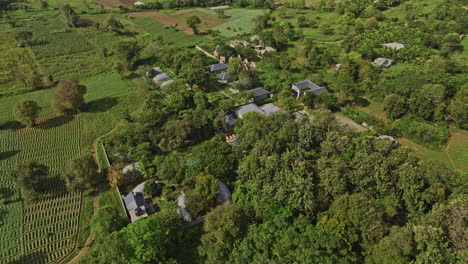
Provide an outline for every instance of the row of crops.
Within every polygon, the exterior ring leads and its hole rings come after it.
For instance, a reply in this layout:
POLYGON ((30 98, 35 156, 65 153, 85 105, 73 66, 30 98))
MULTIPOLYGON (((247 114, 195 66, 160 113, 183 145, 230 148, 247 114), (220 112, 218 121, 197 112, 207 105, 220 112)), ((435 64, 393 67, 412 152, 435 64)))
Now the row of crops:
MULTIPOLYGON (((63 186, 57 178, 51 177, 49 187, 50 193, 39 200, 24 206, 23 226, 24 230, 24 244, 25 254, 36 256, 33 261, 39 263, 54 263, 64 258, 73 251, 78 230, 82 198, 80 193, 67 193, 63 186)), ((39 118, 37 127, 31 128, 23 128, 17 132, 20 152, 20 160, 35 160, 48 166, 51 174, 60 174, 71 159, 81 154, 81 147, 80 143, 81 135, 81 121, 80 117, 58 116, 52 113, 39 118)))

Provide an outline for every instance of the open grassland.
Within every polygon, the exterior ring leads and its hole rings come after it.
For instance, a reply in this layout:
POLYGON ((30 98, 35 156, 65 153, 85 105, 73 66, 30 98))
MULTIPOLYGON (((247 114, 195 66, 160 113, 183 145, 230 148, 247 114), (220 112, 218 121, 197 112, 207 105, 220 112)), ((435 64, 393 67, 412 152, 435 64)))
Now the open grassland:
MULTIPOLYGON (((264 10, 244 9, 227 9, 224 14, 228 19, 228 21, 220 25, 214 27, 211 29, 219 31, 222 36, 229 37, 234 37, 238 35, 246 34, 250 34, 252 32, 254 25, 252 19, 257 16, 263 14, 264 10)), ((209 11, 215 14, 217 13, 213 11, 209 11)))
POLYGON ((162 37, 165 43, 175 47, 184 47, 198 45, 202 44, 207 41, 206 39, 201 36, 197 35, 190 35, 182 31, 179 31, 174 29, 168 28, 163 24, 150 17, 142 17, 131 20, 133 23, 144 31, 153 35, 158 35, 162 37))
POLYGON ((462 130, 454 130, 448 144, 447 143, 446 151, 449 158, 453 164, 455 168, 463 172, 468 172, 468 131, 462 130))
POLYGON ((109 9, 115 9, 120 7, 121 6, 128 7, 133 6, 134 3, 138 1, 136 0, 92 0, 97 4, 102 5, 104 8, 109 9))
POLYGON ((187 18, 191 16, 196 16, 200 18, 202 22, 199 27, 206 28, 211 28, 226 22, 229 20, 226 18, 219 18, 217 14, 202 8, 197 8, 195 9, 184 9, 171 12, 170 15, 177 17, 180 21, 186 21, 187 18))
POLYGON ((49 166, 52 173, 59 174, 72 158, 76 157, 86 147, 90 147, 95 138, 113 128, 118 121, 123 118, 141 102, 142 98, 138 96, 131 82, 124 80, 117 74, 110 73, 81 81, 89 88, 85 98, 88 105, 88 111, 72 117, 55 116, 49 104, 56 89, 49 89, 13 96, 0 98, 0 126, 0 187, 3 193, 11 194, 0 212, 0 220, 4 223, 0 227, 0 263, 16 260, 20 263, 57 263, 66 258, 74 251, 79 243, 84 243, 89 232, 89 219, 92 214, 92 200, 77 193, 66 193, 60 181, 51 179, 50 192, 38 201, 26 201, 23 206, 11 175, 19 162, 33 160, 41 162, 49 166), (42 108, 37 128, 19 128, 11 114, 11 110, 16 102, 22 100, 35 100, 42 108), (83 207, 87 208, 86 212, 81 211, 83 207))

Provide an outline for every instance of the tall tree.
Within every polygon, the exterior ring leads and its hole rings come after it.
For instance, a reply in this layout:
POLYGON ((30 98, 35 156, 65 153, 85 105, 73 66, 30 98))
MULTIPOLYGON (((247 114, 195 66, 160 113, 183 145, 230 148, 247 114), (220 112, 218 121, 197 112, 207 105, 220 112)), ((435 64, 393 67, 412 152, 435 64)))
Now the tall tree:
POLYGON ((85 86, 79 83, 77 79, 70 78, 72 79, 61 80, 55 93, 54 96, 55 97, 51 104, 54 109, 58 112, 62 113, 71 112, 75 112, 81 110, 85 106, 84 100, 84 96, 87 90, 85 86))
POLYGON ((69 27, 76 27, 79 19, 79 17, 76 13, 75 9, 68 4, 64 4, 66 5, 61 6, 59 11, 62 18, 66 23, 69 27))
POLYGON ((201 23, 201 19, 197 16, 194 15, 189 17, 186 20, 187 25, 191 28, 192 28, 194 34, 197 34, 198 32, 198 27, 201 23))
POLYGON ((36 162, 29 162, 20 165, 14 174, 18 184, 21 188, 23 197, 28 198, 35 197, 44 192, 47 191, 47 187, 46 180, 49 174, 49 170, 47 166, 40 164, 36 162))
POLYGON ((120 33, 121 31, 124 27, 123 25, 115 16, 111 15, 104 22, 106 30, 116 33, 120 33))
POLYGON ((36 120, 38 116, 39 112, 41 108, 38 106, 36 102, 30 100, 26 100, 24 101, 20 101, 16 103, 13 109, 13 114, 17 121, 25 125, 30 127, 34 126, 36 120))
POLYGON ((87 155, 76 158, 70 162, 63 175, 68 191, 87 191, 92 190, 98 181, 98 167, 92 155, 87 155))

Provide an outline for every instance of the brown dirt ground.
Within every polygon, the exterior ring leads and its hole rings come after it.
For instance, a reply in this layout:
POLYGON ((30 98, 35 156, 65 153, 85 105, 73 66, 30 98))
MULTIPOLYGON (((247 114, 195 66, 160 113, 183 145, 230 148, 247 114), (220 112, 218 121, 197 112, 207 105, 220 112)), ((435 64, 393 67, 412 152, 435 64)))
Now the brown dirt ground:
POLYGON ((102 4, 106 9, 115 9, 119 7, 119 6, 123 6, 128 7, 133 6, 134 3, 138 1, 136 0, 92 0, 98 4, 102 4))
MULTIPOLYGON (((188 27, 186 23, 178 19, 177 18, 161 12, 130 12, 132 13, 127 13, 128 16, 135 18, 149 17, 158 21, 162 23, 167 26, 171 26, 177 24, 177 29, 188 34, 193 34, 192 28, 188 27)), ((206 36, 207 32, 205 30, 199 29, 200 33, 201 33, 206 36)))

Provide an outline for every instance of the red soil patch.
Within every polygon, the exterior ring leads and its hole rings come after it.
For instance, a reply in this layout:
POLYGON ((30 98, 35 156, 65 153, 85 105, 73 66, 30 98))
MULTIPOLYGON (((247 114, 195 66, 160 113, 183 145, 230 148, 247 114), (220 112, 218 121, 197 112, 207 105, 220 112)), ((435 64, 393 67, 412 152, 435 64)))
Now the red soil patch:
MULTIPOLYGON (((149 17, 158 21, 162 23, 167 26, 172 26, 177 24, 177 29, 188 34, 193 34, 193 30, 189 27, 188 27, 186 23, 178 19, 177 18, 161 12, 132 12, 126 14, 130 17, 137 18, 149 17)), ((207 37, 207 33, 205 30, 199 29, 199 32, 207 37)))
POLYGON ((109 9, 115 9, 120 7, 121 6, 128 7, 133 6, 136 1, 137 3, 137 0, 92 0, 97 3, 104 6, 104 8, 109 9))

